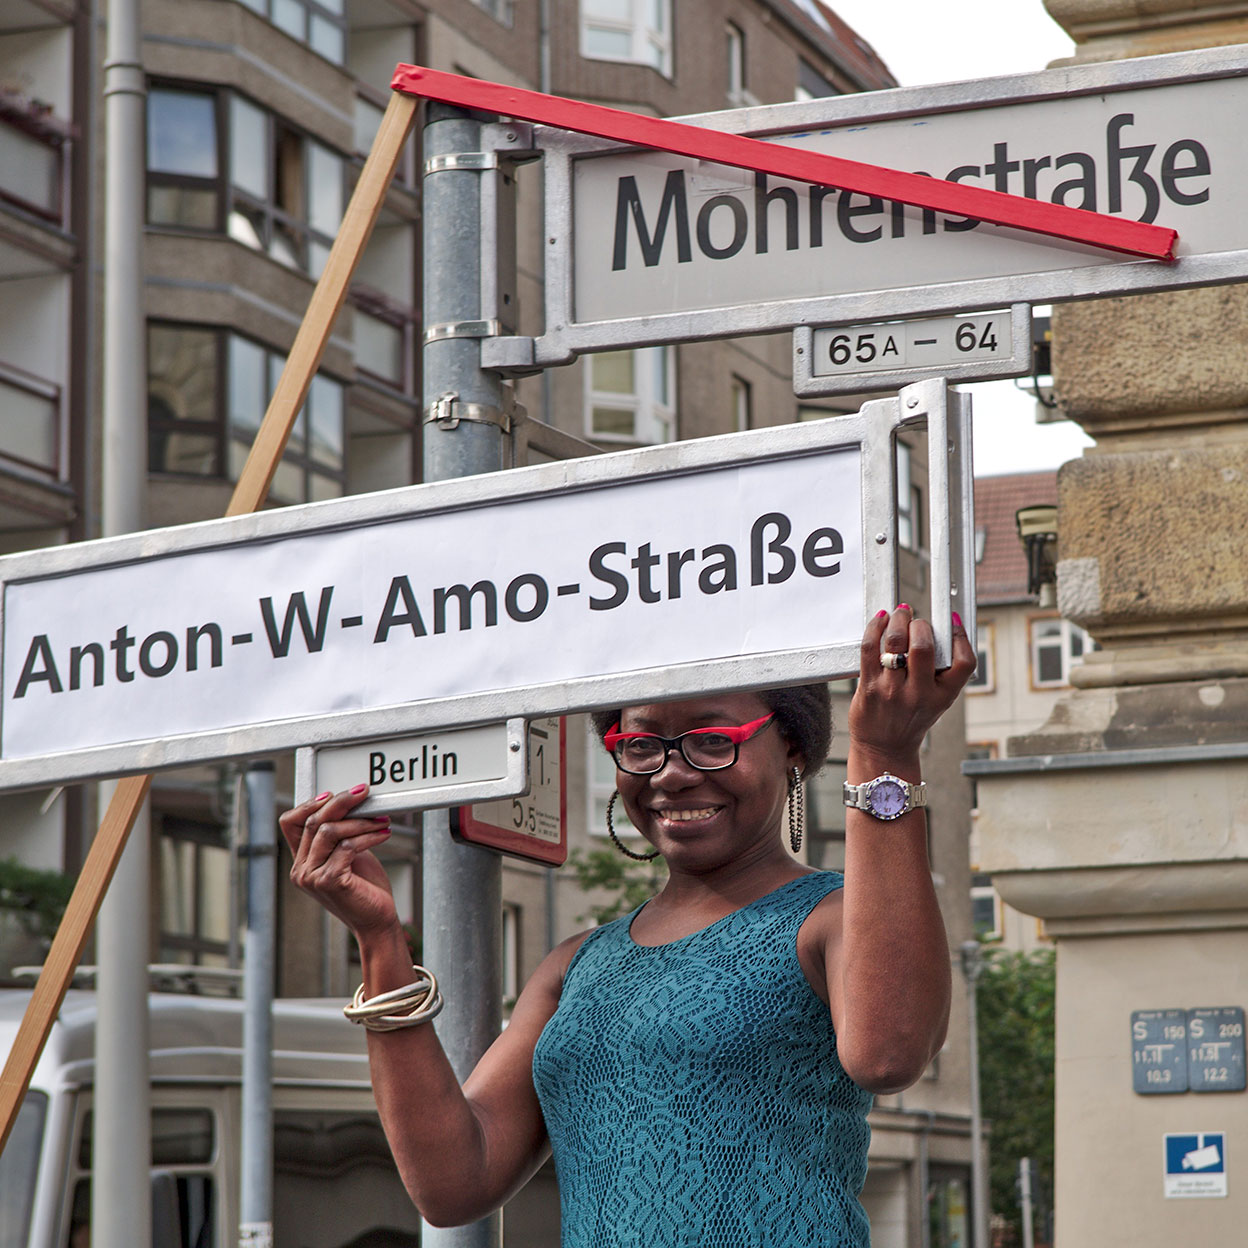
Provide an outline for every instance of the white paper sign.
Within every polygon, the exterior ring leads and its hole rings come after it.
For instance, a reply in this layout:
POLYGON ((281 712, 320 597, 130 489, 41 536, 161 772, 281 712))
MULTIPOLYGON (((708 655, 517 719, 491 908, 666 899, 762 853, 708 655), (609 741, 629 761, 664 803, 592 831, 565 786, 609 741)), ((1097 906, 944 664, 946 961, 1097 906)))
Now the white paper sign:
POLYGON ((519 688, 730 656, 759 655, 857 637, 864 616, 861 451, 855 447, 584 490, 185 553, 5 585, 0 759, 18 759, 481 692, 519 688))

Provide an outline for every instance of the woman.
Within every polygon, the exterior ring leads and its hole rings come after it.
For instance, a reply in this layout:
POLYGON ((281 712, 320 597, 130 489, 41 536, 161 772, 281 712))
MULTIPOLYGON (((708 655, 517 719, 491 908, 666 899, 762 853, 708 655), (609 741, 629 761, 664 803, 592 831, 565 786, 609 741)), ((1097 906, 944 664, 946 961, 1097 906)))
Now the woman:
MULTIPOLYGON (((972 674, 976 656, 956 615, 951 668, 937 673, 932 628, 904 605, 874 617, 863 636, 860 680, 849 711, 848 780, 845 876, 811 871, 790 856, 781 836, 794 773, 814 772, 826 753, 826 696, 818 688, 721 695, 624 708, 596 721, 617 761, 617 792, 633 825, 665 859, 670 877, 660 893, 632 916, 565 940, 541 964, 516 1003, 510 1023, 460 1089, 431 1026, 369 1033, 370 1064, 381 1117, 402 1177, 424 1218, 437 1225, 466 1224, 495 1210, 526 1182, 553 1148, 560 1182, 564 1245, 806 1248, 816 1243, 864 1248, 870 1235, 858 1198, 865 1172, 870 1094, 897 1091, 915 1082, 943 1042, 949 1010, 950 956, 928 864, 919 757, 922 739, 972 674)), ((364 982, 372 1000, 410 984, 413 971, 386 877, 371 850, 389 836, 387 821, 351 815, 368 790, 362 785, 347 793, 322 796, 282 815, 281 826, 296 858, 291 878, 346 923, 359 942, 364 982)))

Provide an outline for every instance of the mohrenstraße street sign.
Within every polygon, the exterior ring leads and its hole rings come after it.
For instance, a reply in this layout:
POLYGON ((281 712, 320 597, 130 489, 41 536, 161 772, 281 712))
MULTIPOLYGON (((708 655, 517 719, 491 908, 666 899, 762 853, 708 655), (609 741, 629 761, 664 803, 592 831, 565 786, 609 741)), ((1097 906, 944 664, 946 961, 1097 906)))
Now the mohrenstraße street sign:
POLYGON ((790 146, 1178 230, 1175 261, 1148 260, 844 189, 818 187, 665 152, 630 149, 545 126, 533 127, 532 144, 544 153, 547 236, 546 330, 537 339, 487 339, 484 360, 496 366, 561 363, 582 351, 996 308, 1222 283, 1248 278, 1241 206, 1248 197, 1248 129, 1227 121, 1248 111, 1248 50, 1239 46, 1022 75, 705 114, 679 120, 790 146))

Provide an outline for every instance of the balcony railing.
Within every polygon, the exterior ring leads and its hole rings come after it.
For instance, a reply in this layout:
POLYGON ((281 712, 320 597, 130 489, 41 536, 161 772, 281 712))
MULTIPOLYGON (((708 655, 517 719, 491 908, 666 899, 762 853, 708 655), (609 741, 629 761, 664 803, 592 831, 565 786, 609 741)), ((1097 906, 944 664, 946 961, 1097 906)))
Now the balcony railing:
POLYGON ((60 387, 0 361, 0 467, 14 467, 45 478, 63 479, 65 470, 64 453, 62 392, 60 387))
POLYGON ((52 115, 48 107, 13 92, 0 89, 0 199, 12 203, 58 224, 62 222, 64 214, 64 190, 67 142, 72 135, 72 127, 52 115))

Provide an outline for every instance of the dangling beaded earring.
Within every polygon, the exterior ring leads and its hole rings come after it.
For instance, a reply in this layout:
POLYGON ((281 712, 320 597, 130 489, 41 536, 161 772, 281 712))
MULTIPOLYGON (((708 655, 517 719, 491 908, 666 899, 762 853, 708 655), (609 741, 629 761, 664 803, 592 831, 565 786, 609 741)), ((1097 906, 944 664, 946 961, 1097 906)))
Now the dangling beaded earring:
POLYGON ((650 861, 659 856, 657 850, 647 854, 634 852, 625 846, 618 837, 613 825, 613 808, 619 796, 617 789, 612 794, 608 802, 606 810, 606 819, 608 834, 618 850, 627 857, 636 861, 650 861))
POLYGON ((790 769, 787 812, 788 816, 790 846, 795 855, 800 852, 804 830, 804 796, 800 773, 796 767, 790 769))

